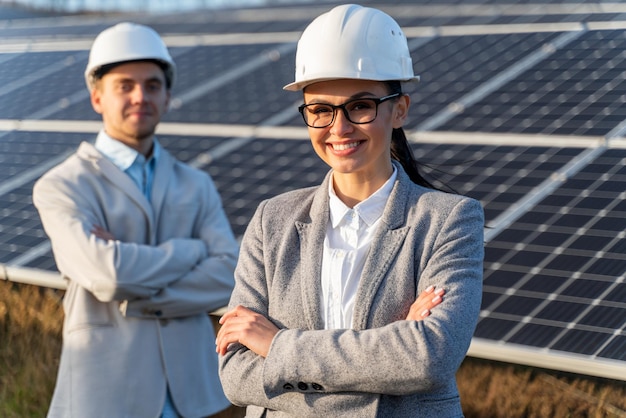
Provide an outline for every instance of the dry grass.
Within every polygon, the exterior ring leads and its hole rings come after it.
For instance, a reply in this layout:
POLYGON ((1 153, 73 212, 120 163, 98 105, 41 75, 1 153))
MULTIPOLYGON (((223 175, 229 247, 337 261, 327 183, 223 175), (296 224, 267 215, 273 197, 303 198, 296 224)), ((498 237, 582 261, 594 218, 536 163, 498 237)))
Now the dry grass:
POLYGON ((466 358, 457 375, 457 379, 461 395, 464 412, 467 418, 487 418, 506 417, 535 418, 552 417, 621 418, 626 417, 626 382, 595 378, 471 358, 466 358))
POLYGON ((62 309, 58 299, 52 291, 34 286, 18 285, 0 281, 0 417, 11 418, 44 417, 54 385, 61 347, 62 309))
MULTIPOLYGON (((468 358, 463 364, 457 376, 466 418, 515 418, 572 417, 591 418, 626 417, 626 383, 566 374, 526 367, 468 358)), ((0 417, 9 418, 44 417, 52 394, 61 346, 62 311, 57 293, 33 286, 12 284, 0 280, 0 417)), ((244 417, 241 408, 232 408, 220 414, 215 418, 235 418, 244 417)))

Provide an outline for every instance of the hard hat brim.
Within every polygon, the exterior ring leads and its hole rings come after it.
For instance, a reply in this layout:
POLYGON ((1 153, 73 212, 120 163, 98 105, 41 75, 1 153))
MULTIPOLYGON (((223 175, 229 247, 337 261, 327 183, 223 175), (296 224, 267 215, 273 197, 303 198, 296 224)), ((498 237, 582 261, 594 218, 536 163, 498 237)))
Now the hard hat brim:
MULTIPOLYGON (((345 77, 346 78, 338 77, 328 77, 324 78, 320 77, 315 79, 305 80, 294 82, 288 84, 283 87, 283 90, 290 91, 299 91, 312 84, 325 81, 338 80, 357 80, 380 81, 382 82, 387 81, 395 81, 393 80, 380 80, 364 78, 363 79, 359 78, 345 77)), ((404 90, 405 85, 408 91, 414 89, 417 84, 420 80, 420 76, 415 76, 411 78, 404 80, 396 80, 401 82, 404 90)))

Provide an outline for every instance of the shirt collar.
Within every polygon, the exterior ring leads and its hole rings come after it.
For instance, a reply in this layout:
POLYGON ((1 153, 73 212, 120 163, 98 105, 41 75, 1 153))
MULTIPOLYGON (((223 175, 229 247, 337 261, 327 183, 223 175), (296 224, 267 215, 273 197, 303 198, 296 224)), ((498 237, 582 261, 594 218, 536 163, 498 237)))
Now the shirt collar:
POLYGON ((360 202, 352 209, 344 204, 335 193, 332 178, 329 184, 329 199, 330 219, 333 228, 336 228, 344 218, 351 210, 355 211, 364 222, 370 226, 376 222, 382 215, 387 201, 390 195, 397 176, 397 168, 393 165, 393 171, 389 179, 377 191, 361 202, 360 202))
MULTIPOLYGON (((98 135, 95 144, 95 148, 99 151, 122 171, 126 171, 138 159, 142 161, 145 157, 132 148, 119 141, 112 138, 103 130, 101 130, 98 135)), ((153 144, 153 151, 151 156, 148 160, 153 159, 157 161, 160 155, 160 145, 155 137, 154 139, 153 144)))

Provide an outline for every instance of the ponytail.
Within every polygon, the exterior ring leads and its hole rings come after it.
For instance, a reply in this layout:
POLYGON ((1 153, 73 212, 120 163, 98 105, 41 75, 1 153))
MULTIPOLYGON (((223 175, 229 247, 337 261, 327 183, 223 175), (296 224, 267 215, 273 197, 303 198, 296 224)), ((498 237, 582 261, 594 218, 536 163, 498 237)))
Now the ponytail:
MULTIPOLYGON (((392 132, 391 145, 391 158, 399 162, 411 180, 415 183, 424 187, 439 190, 442 190, 436 187, 420 173, 420 165, 415 159, 405 134, 403 128, 394 128, 392 132)), ((388 81, 386 83, 390 90, 389 94, 402 93, 401 83, 398 81, 388 81)))
POLYGON ((414 158, 403 129, 401 128, 397 128, 393 129, 391 141, 391 157, 400 163, 411 180, 417 184, 429 188, 438 189, 434 186, 419 173, 419 165, 414 158))

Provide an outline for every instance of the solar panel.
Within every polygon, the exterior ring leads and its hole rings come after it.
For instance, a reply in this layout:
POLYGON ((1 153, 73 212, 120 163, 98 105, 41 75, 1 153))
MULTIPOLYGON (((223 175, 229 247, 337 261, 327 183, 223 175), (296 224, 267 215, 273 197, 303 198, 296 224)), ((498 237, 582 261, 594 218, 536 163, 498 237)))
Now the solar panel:
MULTIPOLYGON (((482 307, 470 355, 620 379, 626 377, 626 144, 622 138, 626 124, 626 34, 625 7, 615 3, 610 12, 579 1, 575 5, 546 0, 541 14, 525 7, 480 0, 465 3, 405 0, 388 4, 372 3, 396 16, 408 35, 416 72, 422 75, 422 84, 411 94, 412 110, 407 128, 414 153, 429 174, 456 191, 480 200, 486 212, 486 250, 482 307)), ((328 169, 314 153, 295 107, 302 96, 281 90, 292 78, 297 34, 328 5, 296 6, 141 16, 141 22, 153 25, 169 42, 180 73, 172 96, 172 108, 161 125, 160 142, 177 157, 211 174, 220 192, 226 212, 237 236, 241 235, 260 201, 288 190, 319 184, 328 169)), ((27 20, 0 26, 0 224, 0 263, 55 271, 54 259, 30 197, 34 180, 73 151, 81 140, 93 141, 100 117, 91 109, 82 74, 91 40, 99 31, 125 17, 90 16, 27 20)))
POLYGON ((484 300, 476 337, 493 339, 495 333, 499 341, 516 343, 554 350, 622 361, 626 360, 626 351, 614 349, 623 345, 623 332, 626 325, 626 299, 618 297, 626 275, 626 258, 623 251, 626 246, 626 183, 625 168, 626 149, 608 149, 546 198, 521 217, 507 230, 490 241, 486 248, 484 300))

